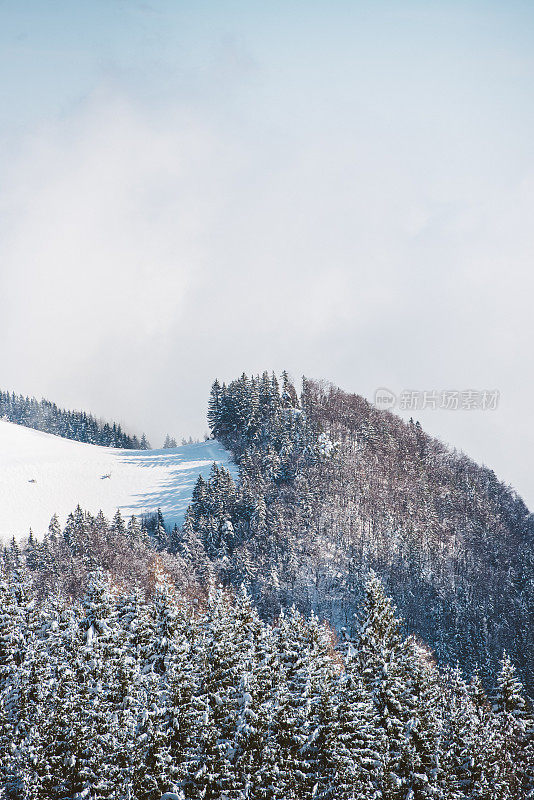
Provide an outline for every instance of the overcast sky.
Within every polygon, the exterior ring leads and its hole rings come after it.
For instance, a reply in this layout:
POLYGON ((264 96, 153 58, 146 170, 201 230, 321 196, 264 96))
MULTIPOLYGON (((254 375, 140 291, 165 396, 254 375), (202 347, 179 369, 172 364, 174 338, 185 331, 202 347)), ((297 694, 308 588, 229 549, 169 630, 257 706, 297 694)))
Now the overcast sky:
POLYGON ((490 466, 534 507, 533 433, 534 145, 534 5, 530 2, 459 2, 359 1, 181 2, 5 0, 0 5, 0 386, 122 421, 160 446, 165 432, 179 437, 204 433, 206 403, 212 379, 272 369, 329 380, 372 400, 377 387, 393 390, 500 390, 498 410, 430 410, 414 413, 428 431, 490 466))

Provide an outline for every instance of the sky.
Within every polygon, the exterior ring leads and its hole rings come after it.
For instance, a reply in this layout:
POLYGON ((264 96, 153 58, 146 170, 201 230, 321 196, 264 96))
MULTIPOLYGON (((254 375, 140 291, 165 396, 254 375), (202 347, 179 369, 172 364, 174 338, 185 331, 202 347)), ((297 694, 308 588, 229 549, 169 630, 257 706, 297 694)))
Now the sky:
POLYGON ((533 429, 534 378, 532 369, 534 264, 534 5, 530 2, 349 1, 181 2, 0 0, 0 388, 51 398, 64 407, 85 409, 147 435, 159 447, 167 431, 176 437, 203 436, 210 383, 268 369, 330 381, 373 400, 378 387, 394 392, 499 391, 497 409, 399 409, 399 413, 419 419, 427 431, 490 467, 534 506, 533 429))

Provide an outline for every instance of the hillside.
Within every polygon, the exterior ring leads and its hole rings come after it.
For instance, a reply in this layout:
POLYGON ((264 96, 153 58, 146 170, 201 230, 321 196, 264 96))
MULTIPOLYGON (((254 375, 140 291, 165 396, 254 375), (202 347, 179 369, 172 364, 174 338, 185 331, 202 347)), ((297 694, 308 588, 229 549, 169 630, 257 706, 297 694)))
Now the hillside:
POLYGON ((80 502, 62 526, 55 518, 41 540, 29 536, 21 550, 15 540, 2 550, 0 570, 0 777, 10 800, 30 796, 41 799, 130 797, 134 800, 248 798, 252 800, 355 800, 528 800, 534 787, 532 719, 521 681, 532 695, 532 517, 520 499, 488 470, 426 435, 417 424, 377 410, 361 397, 305 380, 299 397, 288 376, 262 375, 213 385, 209 408, 209 426, 221 442, 152 452, 120 451, 79 444, 3 423, 3 492, 27 507, 41 479, 47 503, 80 502), (147 521, 86 510, 92 492, 102 506, 103 492, 116 473, 125 493, 124 514, 149 501, 184 523, 166 531, 160 514, 147 521), (231 449, 240 475, 211 463, 216 455, 229 466, 231 449))
MULTIPOLYGON (((215 441, 162 451, 127 451, 75 443, 4 423, 0 429, 2 511, 0 531, 25 535, 31 524, 37 536, 45 534, 51 514, 58 512, 62 529, 66 514, 81 505, 63 533, 64 552, 49 541, 37 560, 45 570, 47 584, 55 578, 50 559, 57 564, 57 575, 85 574, 97 563, 120 571, 121 580, 129 580, 133 562, 125 549, 119 567, 110 550, 123 524, 93 519, 100 507, 109 520, 118 506, 125 517, 161 508, 169 531, 153 538, 159 552, 169 550, 168 568, 185 586, 204 587, 208 577, 233 588, 245 584, 264 619, 273 618, 293 603, 306 615, 312 611, 353 636, 358 627, 355 616, 370 569, 375 571, 398 606, 407 630, 429 644, 441 664, 459 664, 467 675, 477 669, 490 686, 504 649, 510 654, 530 695, 534 694, 533 652, 534 518, 520 498, 490 471, 424 433, 418 422, 407 422, 335 387, 304 380, 300 396, 285 373, 280 386, 275 375, 258 376, 242 376, 228 385, 213 383, 208 419, 215 441), (230 466, 230 452, 240 471, 211 470, 213 461, 230 466)), ((147 575, 150 553, 142 553, 143 575, 147 575)), ((72 590, 78 592, 83 584, 82 576, 72 590)))
POLYGON ((15 561, 0 578, 1 631, 0 660, 0 782, 5 800, 226 800, 530 800, 533 794, 531 721, 513 666, 506 657, 500 666, 493 708, 488 705, 477 675, 467 684, 457 670, 441 672, 415 640, 403 637, 393 607, 375 576, 369 578, 360 610, 363 625, 358 636, 338 647, 331 630, 315 618, 305 619, 294 607, 270 625, 261 620, 244 591, 234 594, 213 586, 208 598, 189 601, 166 570, 156 563, 148 598, 108 580, 99 569, 88 575, 82 601, 73 605, 55 584, 39 607, 29 585, 21 589, 21 567, 15 561))
POLYGON ((231 469, 230 456, 218 442, 210 441, 170 449, 138 451, 111 448, 77 442, 0 420, 0 539, 27 536, 30 526, 38 537, 47 530, 52 515, 56 513, 62 524, 77 504, 95 515, 100 509, 110 518, 119 507, 124 515, 140 515, 161 508, 168 525, 181 524, 199 473, 207 477, 214 461, 231 469))
POLYGON ((225 386, 214 383, 210 404, 211 431, 234 452, 242 473, 240 495, 231 508, 231 542, 220 541, 216 547, 203 532, 217 526, 199 502, 194 506, 193 525, 224 577, 236 583, 245 578, 264 613, 276 614, 281 607, 295 602, 301 610, 328 618, 338 628, 356 629, 354 616, 369 569, 376 570, 396 601, 409 629, 432 646, 441 662, 459 663, 469 672, 478 667, 489 682, 504 648, 510 653, 532 694, 534 690, 532 625, 534 572, 533 567, 534 517, 513 490, 498 481, 493 472, 424 433, 418 423, 406 423, 391 413, 378 410, 363 398, 329 386, 305 380, 300 398, 286 375, 280 388, 274 376, 242 377, 225 386))
POLYGON ((0 418, 31 428, 77 441, 109 447, 129 449, 150 449, 144 433, 140 439, 135 435, 131 436, 122 430, 121 425, 115 422, 111 423, 98 420, 92 415, 82 411, 76 411, 59 408, 56 404, 44 398, 38 401, 35 397, 29 397, 0 390, 0 418))

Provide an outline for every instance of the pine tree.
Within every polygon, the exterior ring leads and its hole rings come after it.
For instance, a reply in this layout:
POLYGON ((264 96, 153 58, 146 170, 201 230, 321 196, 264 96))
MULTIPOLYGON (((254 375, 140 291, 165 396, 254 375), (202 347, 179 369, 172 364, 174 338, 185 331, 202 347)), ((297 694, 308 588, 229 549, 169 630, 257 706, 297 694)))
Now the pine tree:
POLYGON ((83 773, 93 788, 95 800, 106 800, 113 795, 112 774, 113 757, 117 735, 116 716, 114 712, 113 697, 116 691, 115 686, 114 666, 117 659, 115 649, 113 606, 109 590, 109 582, 101 570, 97 569, 89 576, 88 585, 83 601, 85 616, 80 622, 81 638, 83 645, 80 671, 83 687, 81 705, 85 712, 84 725, 87 731, 86 736, 90 744, 84 758, 83 773))
POLYGON ((86 551, 88 543, 88 528, 86 516, 78 503, 74 512, 70 513, 68 516, 66 525, 63 531, 63 539, 74 555, 84 555, 86 551))
POLYGON ((123 518, 121 514, 120 509, 117 509, 112 521, 112 527, 115 533, 121 536, 125 534, 126 528, 123 518))
POLYGON ((323 788, 323 795, 341 800, 355 800, 359 798, 375 798, 379 796, 379 788, 383 783, 384 760, 386 745, 386 737, 381 726, 370 695, 365 689, 353 657, 349 655, 346 661, 344 673, 340 676, 334 710, 335 714, 330 724, 333 730, 328 749, 324 751, 328 758, 328 772, 332 776, 331 781, 323 788))
POLYGON ((274 767, 271 758, 274 754, 270 749, 268 744, 272 737, 274 679, 277 662, 271 630, 261 623, 243 588, 239 598, 240 607, 238 615, 242 654, 241 676, 238 693, 238 712, 234 742, 235 753, 234 766, 237 784, 242 797, 265 797, 272 778, 269 774, 269 768, 274 767))
POLYGON ((183 539, 182 534, 176 523, 168 537, 167 548, 171 553, 176 554, 180 552, 182 545, 183 539))
POLYGON ((473 764, 474 730, 476 726, 475 718, 467 686, 462 677, 460 670, 458 665, 448 673, 445 688, 444 719, 442 749, 442 763, 445 773, 445 782, 449 795, 453 798, 466 796, 473 783, 472 769, 473 764))
POLYGON ((4 786, 6 798, 18 798, 20 789, 19 763, 15 737, 20 715, 20 667, 22 663, 23 644, 20 627, 20 617, 17 603, 6 576, 0 573, 0 771, 0 785, 4 786))
POLYGON ((275 738, 274 752, 278 776, 276 790, 273 787, 272 798, 285 797, 290 798, 311 797, 314 783, 314 755, 307 746, 308 740, 313 731, 312 706, 310 696, 313 692, 313 655, 311 651, 316 633, 314 619, 309 625, 294 606, 287 615, 282 615, 276 630, 276 647, 279 653, 280 671, 276 681, 278 686, 272 730, 275 738))
POLYGON ((422 766, 412 732, 415 726, 419 730, 420 723, 414 703, 410 684, 414 677, 414 664, 413 653, 410 643, 402 637, 399 620, 395 615, 395 610, 376 575, 372 572, 365 586, 362 618, 359 635, 359 648, 360 671, 367 690, 372 693, 379 720, 386 737, 386 754, 382 791, 389 800, 402 800, 411 794, 412 798, 425 797, 425 780, 420 773, 422 766))
POLYGON ((61 534, 61 530, 57 514, 54 514, 51 519, 48 527, 48 531, 50 538, 53 543, 59 541, 61 534))
POLYGON ((166 548, 168 541, 168 536, 167 531, 165 525, 164 518, 160 508, 157 509, 156 524, 154 534, 154 539, 156 546, 157 550, 162 550, 166 548))
POLYGON ((212 436, 216 438, 220 432, 218 427, 221 420, 222 408, 222 389, 217 379, 212 385, 208 407, 208 412, 207 416, 208 422, 212 436))
POLYGON ((45 619, 41 616, 33 615, 26 636, 26 652, 20 671, 19 706, 18 722, 12 744, 16 749, 17 769, 23 796, 31 796, 39 790, 43 790, 43 781, 46 776, 46 740, 42 733, 48 722, 50 707, 53 696, 51 689, 53 682, 50 656, 45 641, 39 634, 45 619))
POLYGON ((523 692, 523 687, 517 677, 515 668, 506 652, 503 653, 497 678, 497 686, 493 695, 493 709, 496 715, 502 739, 499 757, 499 770, 508 772, 508 787, 511 797, 519 796, 534 788, 534 725, 523 692))
POLYGON ((504 793, 504 800, 508 800, 505 787, 500 780, 498 763, 501 738, 492 716, 491 708, 483 688, 479 673, 475 670, 469 686, 469 694, 472 710, 471 768, 469 778, 471 783, 466 786, 466 795, 475 800, 501 800, 500 795, 504 793))
POLYGON ((286 370, 282 371, 282 395, 281 393, 282 406, 286 408, 298 408, 299 404, 297 394, 293 384, 286 370))
POLYGON ((28 539, 25 550, 26 562, 27 567, 32 570, 37 569, 40 563, 39 552, 39 545, 36 541, 31 526, 30 528, 28 539))
POLYGON ((171 758, 170 781, 176 785, 187 786, 191 767, 195 762, 196 742, 199 721, 196 699, 199 689, 199 665, 196 660, 199 634, 195 618, 188 611, 178 615, 178 623, 175 635, 174 657, 167 660, 166 680, 168 691, 168 747, 171 758))

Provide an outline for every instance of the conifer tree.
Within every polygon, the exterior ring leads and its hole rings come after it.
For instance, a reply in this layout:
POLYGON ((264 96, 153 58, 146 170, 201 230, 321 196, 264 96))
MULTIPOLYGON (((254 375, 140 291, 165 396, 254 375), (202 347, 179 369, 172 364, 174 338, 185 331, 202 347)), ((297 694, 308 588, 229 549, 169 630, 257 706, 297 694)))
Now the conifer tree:
POLYGON ((359 650, 360 668, 365 687, 372 693, 380 724, 386 734, 386 755, 382 791, 390 800, 403 800, 411 792, 414 800, 422 790, 421 797, 425 797, 424 785, 429 776, 421 777, 422 766, 412 732, 419 729, 421 721, 418 717, 410 685, 414 677, 414 663, 412 645, 401 636, 400 621, 396 616, 392 602, 385 594, 383 587, 375 574, 371 573, 365 587, 362 618, 359 635, 359 650))
POLYGON ((59 541, 61 534, 61 530, 57 514, 54 514, 51 519, 48 527, 48 531, 50 538, 53 543, 59 541))
POLYGON ((222 389, 217 379, 212 384, 208 408, 207 418, 211 433, 216 438, 220 434, 219 425, 221 420, 222 408, 222 389))
POLYGON ((477 800, 491 800, 495 797, 500 799, 499 795, 501 787, 504 792, 504 800, 507 800, 505 787, 495 786, 495 782, 500 783, 498 772, 498 753, 500 746, 500 738, 498 730, 492 717, 492 712, 479 674, 476 670, 471 679, 469 690, 472 711, 471 734, 471 767, 466 795, 477 800))
POLYGON ((168 536, 162 512, 160 508, 157 509, 156 523, 154 533, 154 538, 157 550, 162 550, 166 547, 168 540, 168 536))
POLYGON ((332 723, 334 734, 325 753, 328 757, 328 771, 334 776, 323 793, 341 800, 356 800, 356 798, 374 798, 379 796, 379 788, 383 783, 383 775, 386 740, 370 695, 365 689, 353 656, 349 655, 346 660, 344 673, 340 676, 336 701, 335 716, 332 723))
POLYGON ((121 514, 120 509, 117 509, 112 521, 112 526, 115 532, 119 535, 124 535, 126 531, 126 527, 123 518, 121 514))
POLYGON ((15 737, 20 715, 20 668, 22 661, 23 645, 17 603, 6 576, 0 572, 0 764, 0 779, 5 787, 6 798, 18 798, 20 786, 19 773, 15 737))
POLYGON ((467 686, 463 678, 460 670, 458 665, 448 673, 445 687, 446 691, 445 698, 442 749, 442 763, 445 773, 445 784, 451 797, 465 797, 473 783, 472 773, 474 740, 473 742, 474 714, 467 686))
POLYGON ((84 773, 88 781, 93 787, 95 799, 105 800, 112 795, 112 767, 117 733, 113 702, 115 687, 114 667, 116 662, 113 610, 113 605, 109 590, 109 582, 102 570, 97 569, 89 577, 88 585, 83 601, 85 615, 80 624, 80 642, 81 646, 80 673, 83 687, 81 704, 85 711, 85 724, 90 745, 84 759, 84 773))
POLYGON ((512 797, 534 788, 534 726, 523 691, 523 687, 517 677, 515 668, 506 652, 503 652, 493 698, 493 709, 496 715, 502 739, 499 757, 499 768, 501 772, 505 770, 509 773, 508 786, 512 797))
POLYGON ((171 553, 176 554, 180 551, 182 544, 182 534, 176 522, 172 530, 169 534, 167 544, 167 548, 171 553))
POLYGON ((243 589, 239 599, 240 607, 241 635, 250 646, 243 649, 242 667, 238 695, 239 706, 234 743, 235 750, 234 769, 242 797, 262 797, 273 776, 269 776, 269 768, 273 767, 270 755, 268 742, 272 736, 273 696, 276 658, 271 631, 260 622, 256 612, 252 608, 247 593, 243 589))

